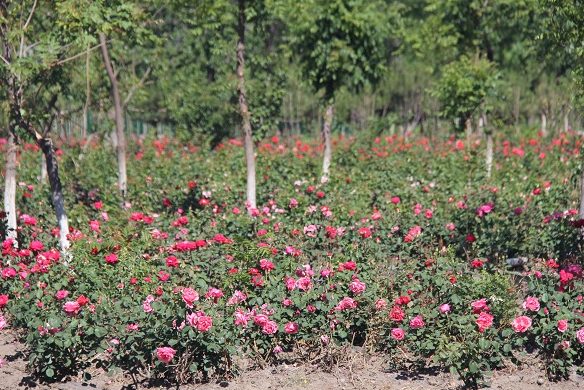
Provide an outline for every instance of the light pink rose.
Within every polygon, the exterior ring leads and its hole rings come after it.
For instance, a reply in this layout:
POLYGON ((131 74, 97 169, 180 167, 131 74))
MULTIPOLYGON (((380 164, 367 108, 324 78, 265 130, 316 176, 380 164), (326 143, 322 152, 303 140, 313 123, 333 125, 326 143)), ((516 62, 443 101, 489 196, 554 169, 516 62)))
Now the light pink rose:
POLYGON ((157 358, 164 363, 169 363, 173 358, 176 352, 173 348, 169 347, 160 347, 158 348, 157 349, 157 358))
POLYGON ((182 298, 188 307, 192 308, 195 301, 199 300, 199 294, 194 289, 190 288, 185 288, 182 293, 182 298))
POLYGON ((294 334, 298 332, 299 330, 299 325, 293 322, 290 322, 286 324, 284 329, 286 333, 290 334, 294 334))
POLYGON ((351 291, 355 294, 360 294, 364 292, 366 288, 366 284, 360 281, 359 279, 355 278, 353 282, 351 283, 349 287, 351 291))
POLYGON ((398 340, 403 340, 405 336, 405 332, 403 329, 399 328, 393 328, 391 332, 391 334, 393 338, 394 339, 400 341, 398 340))
POLYGON ((526 316, 520 316, 515 319, 512 323, 513 328, 516 332, 521 333, 526 331, 531 327, 532 323, 532 319, 526 316))
POLYGON ((254 322, 258 325, 263 327, 268 321, 269 323, 269 319, 266 315, 262 314, 259 314, 254 317, 254 322))
POLYGON ((445 313, 450 312, 451 308, 449 304, 444 304, 439 307, 440 312, 444 314, 445 313))
POLYGON ((81 309, 81 307, 77 301, 67 301, 63 306, 63 310, 70 316, 75 316, 81 309))
POLYGON ((3 330, 3 329, 6 325, 7 324, 6 321, 3 316, 0 315, 0 331, 3 330))
POLYGON ((533 297, 528 297, 522 305, 523 309, 532 311, 537 312, 540 308, 540 304, 537 298, 533 297))
POLYGON ((578 341, 580 344, 584 344, 584 328, 583 328, 576 332, 576 336, 578 341))

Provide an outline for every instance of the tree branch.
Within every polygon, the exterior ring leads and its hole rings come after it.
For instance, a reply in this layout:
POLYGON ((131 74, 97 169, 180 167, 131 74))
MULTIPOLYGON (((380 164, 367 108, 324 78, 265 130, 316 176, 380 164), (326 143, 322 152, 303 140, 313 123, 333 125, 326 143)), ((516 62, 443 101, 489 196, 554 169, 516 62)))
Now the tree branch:
POLYGON ((152 65, 150 65, 139 82, 138 84, 137 84, 132 87, 123 103, 124 108, 127 104, 128 104, 132 97, 135 91, 140 88, 144 85, 152 69, 152 65))
POLYGON ((71 57, 59 61, 54 64, 56 65, 61 65, 65 63, 76 59, 82 56, 87 54, 87 53, 103 46, 105 44, 110 43, 114 40, 110 40, 106 42, 100 42, 100 44, 94 46, 86 50, 71 57))

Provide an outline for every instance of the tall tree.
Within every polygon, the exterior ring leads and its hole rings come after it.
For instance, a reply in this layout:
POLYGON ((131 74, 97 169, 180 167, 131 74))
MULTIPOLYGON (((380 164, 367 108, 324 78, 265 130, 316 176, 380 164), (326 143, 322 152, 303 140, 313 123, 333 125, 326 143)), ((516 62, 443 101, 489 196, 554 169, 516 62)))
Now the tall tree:
MULTIPOLYGON (((578 106, 581 111, 584 106, 584 11, 584 1, 580 0, 541 0, 541 6, 545 15, 544 22, 545 29, 541 37, 556 43, 556 50, 563 52, 572 58, 574 67, 573 73, 574 77, 574 93, 578 106)), ((583 168, 581 182, 581 192, 579 214, 579 219, 584 221, 584 170, 583 168)))
POLYGON ((342 0, 316 0, 314 1, 300 1, 281 6, 283 20, 287 20, 290 31, 289 37, 293 55, 299 62, 306 78, 315 93, 320 94, 324 117, 322 132, 324 151, 322 171, 322 182, 328 180, 332 152, 331 137, 331 126, 333 119, 336 96, 343 87, 357 92, 367 83, 375 83, 381 76, 387 62, 386 41, 393 31, 391 23, 397 14, 386 2, 358 0, 349 2, 342 0))

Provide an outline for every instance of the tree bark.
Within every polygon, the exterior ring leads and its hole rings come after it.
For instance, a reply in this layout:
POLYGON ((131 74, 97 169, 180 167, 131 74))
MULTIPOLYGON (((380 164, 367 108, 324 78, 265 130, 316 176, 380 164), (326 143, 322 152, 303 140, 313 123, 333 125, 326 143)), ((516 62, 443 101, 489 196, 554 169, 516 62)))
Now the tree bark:
POLYGON ((250 115, 246 99, 244 69, 244 53, 245 31, 245 4, 244 0, 239 0, 239 30, 238 28, 239 40, 237 46, 237 76, 238 84, 237 86, 238 92, 240 113, 242 117, 242 126, 244 142, 247 176, 247 200, 250 204, 250 208, 256 208, 256 185, 255 164, 254 147, 252 137, 252 132, 250 120, 250 115))
POLYGON ((329 104, 325 110, 324 117, 324 121, 322 133, 323 140, 324 146, 324 154, 322 171, 323 171, 321 182, 326 182, 329 177, 329 170, 331 162, 332 155, 331 132, 331 128, 334 112, 334 104, 329 104))
POLYGON ((64 199, 62 191, 62 186, 59 175, 57 160, 52 141, 50 138, 44 138, 38 141, 45 157, 49 181, 51 189, 51 197, 57 218, 60 231, 60 243, 61 251, 64 255, 66 264, 70 259, 68 257, 70 256, 69 252, 70 244, 67 236, 69 232, 69 226, 64 203, 64 199))
POLYGON ((490 131, 486 132, 487 145, 486 156, 487 176, 490 180, 491 177, 493 157, 493 140, 492 133, 493 132, 490 131))
POLYGON ((547 136, 547 115, 546 111, 548 110, 542 110, 541 115, 541 132, 543 137, 547 136))
POLYGON ((114 111, 116 127, 116 148, 118 164, 118 184, 120 193, 123 198, 125 198, 127 194, 127 181, 126 158, 126 145, 124 127, 125 129, 124 118, 124 111, 120 96, 117 78, 117 74, 113 69, 107 46, 106 37, 104 33, 100 33, 100 40, 102 53, 109 80, 110 80, 112 97, 114 102, 114 111))
POLYGON ((47 170, 46 159, 43 153, 43 156, 41 156, 41 170, 39 179, 42 184, 45 184, 47 180, 47 170))
POLYGON ((7 158, 5 178, 4 199, 4 209, 7 214, 7 231, 6 236, 15 240, 16 243, 17 235, 16 201, 16 165, 18 146, 18 140, 13 126, 11 123, 8 140, 7 158))

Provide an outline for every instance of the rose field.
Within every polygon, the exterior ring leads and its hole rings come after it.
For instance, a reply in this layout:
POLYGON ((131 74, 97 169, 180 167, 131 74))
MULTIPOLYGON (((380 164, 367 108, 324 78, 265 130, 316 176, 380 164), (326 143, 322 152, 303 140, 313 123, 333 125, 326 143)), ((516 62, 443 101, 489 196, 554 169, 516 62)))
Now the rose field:
POLYGON ((582 159, 580 134, 567 132, 547 138, 526 130, 523 137, 495 134, 492 178, 487 175, 484 138, 434 140, 417 136, 407 139, 387 134, 352 137, 335 135, 330 178, 321 183, 321 140, 270 137, 256 145, 257 208, 247 207, 244 147, 235 138, 213 148, 172 138, 135 138, 128 142, 128 195, 123 200, 118 192, 116 157, 111 145, 95 136, 80 140, 62 138, 55 143, 69 222, 70 253, 61 253, 49 185, 40 180, 42 153, 36 145, 23 143, 17 164, 17 204, 19 228, 16 241, 7 237, 4 224, 0 287, 0 331, 14 330, 25 344, 29 371, 43 382, 80 375, 89 379, 91 369, 99 368, 133 378, 157 378, 173 385, 237 377, 243 358, 257 368, 295 362, 315 364, 326 370, 340 360, 345 346, 354 346, 382 358, 388 370, 411 372, 432 366, 459 376, 467 387, 487 385, 493 372, 519 363, 525 354, 538 358, 549 380, 565 381, 584 360, 584 319, 582 253, 578 216, 582 159))

